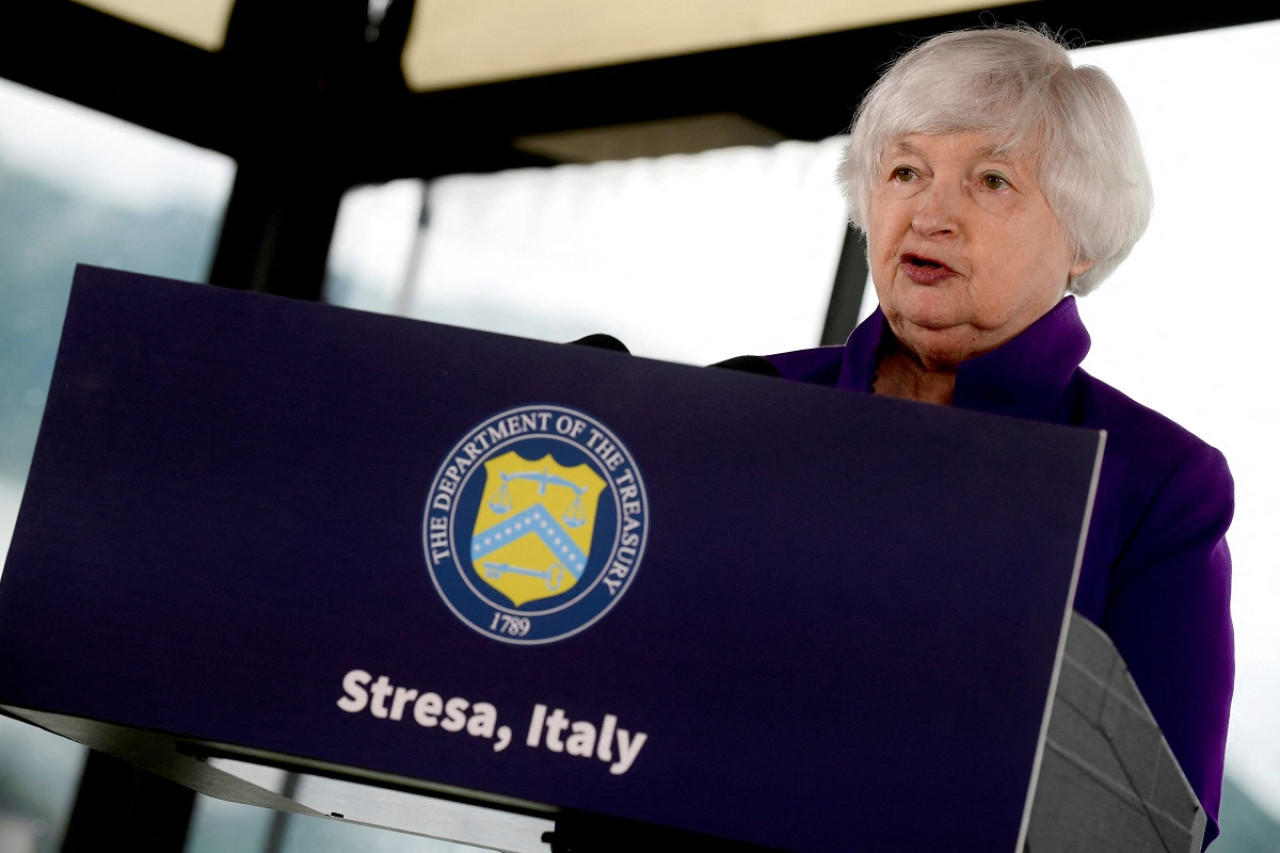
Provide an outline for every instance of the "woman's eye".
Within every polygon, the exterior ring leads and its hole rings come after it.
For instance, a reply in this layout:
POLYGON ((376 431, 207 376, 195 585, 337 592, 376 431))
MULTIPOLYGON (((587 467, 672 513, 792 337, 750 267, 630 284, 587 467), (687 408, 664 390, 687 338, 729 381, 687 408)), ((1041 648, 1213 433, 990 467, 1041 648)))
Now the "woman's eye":
POLYGON ((982 176, 981 182, 986 189, 995 191, 1007 189, 1010 185, 1007 179, 996 173, 987 173, 982 176))
POLYGON ((896 182, 909 182, 917 179, 918 175, 912 168, 904 166, 897 166, 892 172, 892 180, 896 182))

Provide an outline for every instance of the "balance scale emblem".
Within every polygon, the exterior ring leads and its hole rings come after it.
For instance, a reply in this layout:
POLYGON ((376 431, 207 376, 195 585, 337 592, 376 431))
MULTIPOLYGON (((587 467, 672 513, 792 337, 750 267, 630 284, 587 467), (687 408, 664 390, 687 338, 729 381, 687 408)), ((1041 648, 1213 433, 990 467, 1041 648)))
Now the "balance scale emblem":
POLYGON ((607 484, 587 463, 564 467, 548 455, 536 460, 527 460, 512 450, 485 462, 485 497, 475 519, 469 552, 473 568, 480 580, 509 599, 515 607, 571 591, 581 578, 589 559, 599 497, 607 484))

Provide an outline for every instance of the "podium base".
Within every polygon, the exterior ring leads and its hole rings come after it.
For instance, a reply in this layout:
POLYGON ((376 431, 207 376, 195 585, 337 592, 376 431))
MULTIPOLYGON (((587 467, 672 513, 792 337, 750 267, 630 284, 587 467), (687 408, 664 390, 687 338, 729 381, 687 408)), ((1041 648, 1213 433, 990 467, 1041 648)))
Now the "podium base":
POLYGON ((1206 815, 1176 763, 1124 663, 1107 636, 1087 620, 1073 613, 1049 726, 1024 853, 1064 853, 1081 850, 1138 853, 1200 853, 1206 822, 1206 815))

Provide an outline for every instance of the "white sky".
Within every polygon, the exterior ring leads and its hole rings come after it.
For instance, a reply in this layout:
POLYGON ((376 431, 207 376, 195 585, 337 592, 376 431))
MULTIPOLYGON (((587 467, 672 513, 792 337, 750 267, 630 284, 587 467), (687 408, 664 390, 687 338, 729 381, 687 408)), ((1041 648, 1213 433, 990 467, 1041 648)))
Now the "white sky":
POLYGON ((36 172, 89 197, 126 207, 150 209, 172 205, 222 209, 234 177, 234 162, 228 157, 143 129, 129 123, 0 79, 0 166, 36 172))
MULTIPOLYGON (((816 144, 789 142, 770 148, 733 148, 692 156, 517 171, 491 176, 453 176, 435 182, 431 189, 431 219, 421 272, 406 300, 412 316, 549 340, 571 340, 592 332, 613 333, 639 355, 704 364, 742 353, 778 351, 808 344, 820 335, 844 228, 843 204, 833 178, 840 141, 816 144)), ((422 191, 419 182, 405 181, 355 192, 341 211, 332 257, 334 267, 358 276, 361 290, 351 305, 389 311, 403 280, 422 191)))
POLYGON ((1233 612, 1237 633, 1237 685, 1228 755, 1231 770, 1255 791, 1273 814, 1280 815, 1280 737, 1275 736, 1280 709, 1280 528, 1273 521, 1280 512, 1280 399, 1267 387, 1277 318, 1280 314, 1280 269, 1265 259, 1275 236, 1275 200, 1280 198, 1280 173, 1270 164, 1270 141, 1280 137, 1280 116, 1266 92, 1280 82, 1280 21, 1264 25, 1083 50, 1088 62, 1106 69, 1129 96, 1143 137, 1157 192, 1156 210, 1148 233, 1116 275, 1080 305, 1095 342, 1085 368, 1186 426, 1225 452, 1237 481, 1237 515, 1228 539, 1234 556, 1233 612))

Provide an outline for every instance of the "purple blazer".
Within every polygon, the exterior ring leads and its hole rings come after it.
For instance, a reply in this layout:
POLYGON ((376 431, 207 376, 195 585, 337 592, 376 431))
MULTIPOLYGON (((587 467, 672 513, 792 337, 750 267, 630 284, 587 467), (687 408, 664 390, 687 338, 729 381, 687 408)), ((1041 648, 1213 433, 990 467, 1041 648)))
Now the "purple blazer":
MULTIPOLYGON (((1225 744, 1234 676, 1233 633, 1229 609, 1230 557, 1224 537, 1234 512, 1233 481, 1222 454, 1162 415, 1140 405, 1078 367, 1091 345, 1073 298, 1066 298, 1022 333, 991 352, 959 364, 954 399, 955 407, 1107 431, 1106 446, 1074 608, 1104 629, 1116 645, 1208 816, 1204 845, 1217 836, 1225 744)), ((871 394, 880 344, 889 331, 878 308, 850 337, 846 344, 768 356, 785 378, 871 394)))

